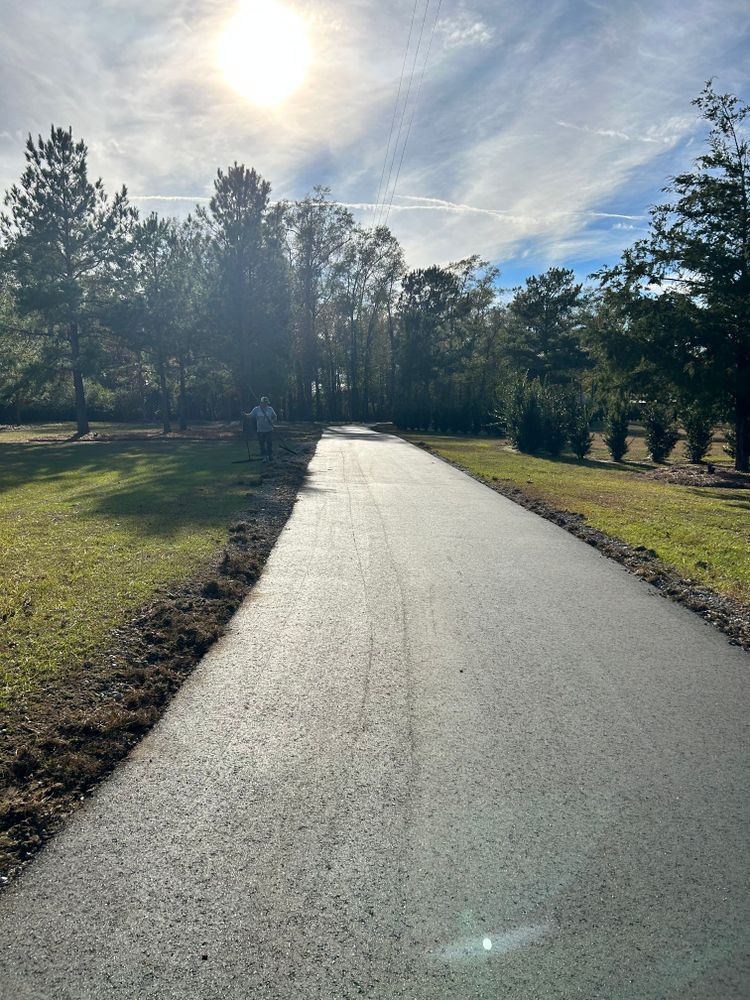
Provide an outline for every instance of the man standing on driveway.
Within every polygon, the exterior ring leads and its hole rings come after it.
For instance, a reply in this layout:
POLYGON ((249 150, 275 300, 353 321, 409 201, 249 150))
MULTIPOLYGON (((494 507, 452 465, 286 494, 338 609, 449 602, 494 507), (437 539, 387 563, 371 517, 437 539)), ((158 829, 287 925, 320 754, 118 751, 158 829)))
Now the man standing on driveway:
POLYGON ((250 418, 255 420, 256 431, 258 437, 262 462, 272 462, 272 447, 273 429, 277 420, 277 415, 271 406, 267 396, 262 396, 260 402, 250 413, 250 418))

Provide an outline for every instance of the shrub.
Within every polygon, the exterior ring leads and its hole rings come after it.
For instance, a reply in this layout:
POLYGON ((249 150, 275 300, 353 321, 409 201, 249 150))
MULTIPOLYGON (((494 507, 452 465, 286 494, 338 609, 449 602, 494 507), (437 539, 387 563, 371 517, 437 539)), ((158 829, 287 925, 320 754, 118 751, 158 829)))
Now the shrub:
POLYGON ((659 403, 651 403, 644 408, 643 419, 646 435, 646 440, 652 460, 658 464, 663 463, 676 445, 679 436, 671 408, 659 403))
POLYGON ((569 408, 568 421, 568 438, 571 449, 579 460, 584 459, 591 451, 593 439, 589 425, 589 418, 586 408, 576 400, 572 400, 569 408))
POLYGON ((681 419, 686 433, 685 454, 691 463, 700 463, 709 449, 712 441, 714 416, 712 412, 696 404, 684 408, 681 414, 681 419))
POLYGON ((526 378, 520 378, 506 386, 503 401, 503 411, 508 437, 513 445, 521 452, 534 454, 543 447, 545 433, 543 412, 538 382, 530 381, 526 378))
POLYGON ((540 386, 539 396, 542 410, 543 434, 543 447, 545 451, 554 456, 559 455, 566 443, 568 436, 569 410, 568 402, 563 392, 558 387, 546 386, 540 386))
POLYGON ((732 458, 736 458, 736 432, 734 427, 727 426, 725 429, 725 443, 723 446, 723 451, 732 458))
POLYGON ((620 400, 612 400, 607 408, 604 423, 604 429, 603 438, 612 458, 616 462, 620 462, 629 450, 629 444, 627 436, 629 421, 629 410, 626 404, 620 400))
MULTIPOLYGON (((522 377, 506 383, 498 389, 499 409, 495 416, 495 426, 503 427, 509 440, 521 452, 532 454, 542 450, 556 457, 562 451, 570 435, 571 400, 565 390, 558 386, 544 384, 538 380, 522 377)), ((584 453, 590 449, 590 442, 584 453)))

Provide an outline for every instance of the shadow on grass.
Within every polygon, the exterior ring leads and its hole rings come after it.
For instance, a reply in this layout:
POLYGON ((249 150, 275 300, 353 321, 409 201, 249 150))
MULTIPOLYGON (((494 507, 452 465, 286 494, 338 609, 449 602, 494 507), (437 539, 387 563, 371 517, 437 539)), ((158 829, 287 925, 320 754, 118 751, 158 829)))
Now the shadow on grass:
POLYGON ((702 498, 708 498, 725 508, 735 509, 740 511, 745 510, 750 511, 750 498, 746 490, 742 490, 723 488, 716 489, 696 488, 691 488, 691 493, 702 498))
POLYGON ((573 455, 562 454, 555 456, 541 452, 529 457, 541 459, 557 464, 586 468, 602 472, 615 471, 638 473, 651 470, 655 467, 649 463, 643 463, 632 461, 626 461, 617 462, 587 458, 580 459, 573 455))
POLYGON ((242 497, 260 484, 259 470, 252 466, 233 464, 233 460, 246 454, 243 441, 182 442, 157 440, 142 443, 118 442, 83 444, 0 444, 0 495, 35 484, 52 487, 57 496, 40 498, 40 504, 80 503, 86 518, 100 516, 107 519, 125 522, 134 533, 173 536, 185 527, 214 523, 220 510, 231 511, 242 506, 242 497))

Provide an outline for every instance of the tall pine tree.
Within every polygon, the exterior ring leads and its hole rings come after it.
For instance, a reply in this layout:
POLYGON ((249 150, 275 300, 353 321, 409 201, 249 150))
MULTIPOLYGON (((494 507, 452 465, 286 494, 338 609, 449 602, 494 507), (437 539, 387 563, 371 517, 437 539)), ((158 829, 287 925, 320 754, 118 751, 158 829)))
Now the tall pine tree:
POLYGON ((128 251, 125 238, 134 214, 128 203, 125 187, 110 202, 100 179, 92 184, 87 174, 87 147, 83 141, 74 141, 72 130, 52 127, 49 139, 28 137, 25 155, 27 165, 19 182, 6 193, 5 202, 8 212, 0 216, 3 262, 9 274, 16 307, 21 315, 32 317, 54 342, 61 358, 66 360, 73 382, 78 436, 89 431, 84 381, 85 343, 95 330, 101 289, 128 251))

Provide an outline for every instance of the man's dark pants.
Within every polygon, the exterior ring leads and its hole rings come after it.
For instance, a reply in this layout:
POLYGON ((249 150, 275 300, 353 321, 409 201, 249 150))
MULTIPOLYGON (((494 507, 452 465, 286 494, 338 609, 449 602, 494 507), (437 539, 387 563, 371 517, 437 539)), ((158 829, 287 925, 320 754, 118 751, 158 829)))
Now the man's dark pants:
POLYGON ((269 460, 272 459, 272 440, 273 434, 272 430, 267 432, 258 432, 258 437, 261 455, 263 457, 267 456, 269 460))

